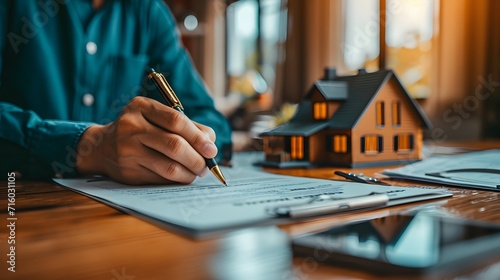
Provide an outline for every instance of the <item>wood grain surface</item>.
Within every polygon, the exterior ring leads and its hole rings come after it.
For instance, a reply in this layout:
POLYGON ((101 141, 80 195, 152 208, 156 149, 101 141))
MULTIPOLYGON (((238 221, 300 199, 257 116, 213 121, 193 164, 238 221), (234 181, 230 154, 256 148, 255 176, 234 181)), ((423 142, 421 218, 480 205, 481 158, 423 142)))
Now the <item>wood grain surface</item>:
MULTIPOLYGON (((280 235, 278 231, 259 228, 249 228, 205 240, 194 240, 156 226, 50 182, 33 182, 16 179, 15 223, 15 249, 16 273, 8 271, 9 237, 7 206, 7 174, 0 174, 0 199, 0 279, 114 279, 118 280, 147 279, 403 279, 500 279, 500 252, 499 257, 463 272, 458 268, 451 273, 444 275, 420 277, 374 275, 355 269, 349 269, 328 265, 310 258, 291 258, 288 243, 283 243, 283 237, 287 238, 352 220, 417 209, 444 215, 491 222, 500 223, 500 193, 472 189, 450 188, 455 196, 450 198, 398 206, 374 211, 328 216, 278 227, 287 234, 280 235)), ((266 170, 275 173, 300 176, 343 180, 333 174, 334 168, 266 170)), ((500 141, 456 143, 463 147, 483 149, 500 147, 500 141)), ((384 169, 379 167, 353 170, 372 176, 384 169)), ((414 182, 386 180, 395 185, 415 186, 420 184, 414 182)), ((440 189, 445 186, 431 185, 440 189)))

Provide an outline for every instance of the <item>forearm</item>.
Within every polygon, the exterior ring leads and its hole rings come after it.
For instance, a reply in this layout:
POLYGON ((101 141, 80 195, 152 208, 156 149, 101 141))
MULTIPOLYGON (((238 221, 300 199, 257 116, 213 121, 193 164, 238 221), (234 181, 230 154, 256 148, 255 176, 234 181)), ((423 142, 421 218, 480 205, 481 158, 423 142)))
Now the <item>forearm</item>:
POLYGON ((8 103, 0 102, 0 153, 2 158, 10 158, 13 162, 9 164, 2 163, 4 169, 12 169, 9 171, 20 171, 14 169, 24 169, 23 176, 27 178, 37 177, 71 176, 76 174, 76 145, 81 135, 91 123, 50 120, 43 120, 35 113, 31 111, 27 111, 8 103), (38 172, 37 167, 44 171, 38 172))

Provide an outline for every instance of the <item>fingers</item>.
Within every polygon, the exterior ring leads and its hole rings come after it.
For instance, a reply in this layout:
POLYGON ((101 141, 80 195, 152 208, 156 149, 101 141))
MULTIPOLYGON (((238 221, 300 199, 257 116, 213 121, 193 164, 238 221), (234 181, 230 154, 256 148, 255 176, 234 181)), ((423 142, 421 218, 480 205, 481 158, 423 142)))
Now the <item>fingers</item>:
POLYGON ((211 142, 215 142, 216 138, 216 136, 215 132, 212 128, 201 124, 196 122, 192 121, 198 129, 199 129, 209 138, 211 142))
POLYGON ((201 125, 197 126, 186 116, 182 113, 177 111, 154 100, 143 98, 134 98, 132 102, 140 108, 142 114, 147 121, 165 130, 178 135, 185 139, 194 149, 204 157, 209 158, 215 157, 217 153, 217 148, 211 138, 215 139, 215 133, 207 137, 206 133, 211 134, 207 128, 204 128, 204 131, 200 130, 201 125))
MULTIPOLYGON (((167 132, 159 128, 152 126, 147 133, 142 135, 139 139, 143 145, 158 152, 168 158, 180 164, 191 173, 200 176, 205 172, 206 164, 204 159, 197 151, 193 149, 185 139, 178 135, 167 132)), ((164 170, 153 169, 153 171, 159 171, 161 175, 164 171, 164 170)))
POLYGON ((194 174, 189 170, 181 164, 176 161, 166 157, 156 151, 150 149, 145 147, 144 157, 138 158, 138 163, 143 167, 152 172, 158 175, 160 177, 153 176, 148 179, 161 182, 177 182, 185 184, 191 183, 195 180, 197 175, 194 174), (159 177, 163 178, 164 179, 160 179, 159 177))
POLYGON ((181 164, 176 161, 164 156, 160 153, 145 146, 139 143, 139 146, 131 148, 127 154, 118 154, 116 161, 112 166, 116 169, 108 175, 118 181, 128 184, 136 185, 143 184, 154 184, 178 182, 178 183, 187 184, 191 183, 195 180, 197 175, 193 173, 181 164))
POLYGON ((141 97, 132 100, 123 110, 119 117, 111 124, 101 127, 92 127, 83 135, 79 145, 79 156, 77 160, 79 171, 83 173, 104 174, 118 181, 128 184, 165 183, 178 182, 187 184, 193 182, 197 176, 203 176, 207 171, 205 158, 213 158, 218 153, 214 143, 216 135, 211 128, 191 121, 185 115, 154 100, 141 97), (87 149, 86 138, 98 140, 91 142, 91 148, 87 149), (90 150, 88 158, 93 160, 82 160, 83 155, 90 150), (86 162, 92 162, 94 166, 86 166, 86 162), (92 137, 97 133, 99 137, 92 137))

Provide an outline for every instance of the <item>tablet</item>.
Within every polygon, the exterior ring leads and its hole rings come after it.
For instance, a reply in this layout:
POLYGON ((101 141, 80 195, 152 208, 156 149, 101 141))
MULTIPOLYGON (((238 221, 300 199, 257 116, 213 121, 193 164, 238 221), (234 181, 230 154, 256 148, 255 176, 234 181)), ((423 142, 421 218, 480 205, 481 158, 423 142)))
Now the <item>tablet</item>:
POLYGON ((496 258, 500 260, 500 225, 447 217, 438 217, 424 212, 410 215, 396 215, 355 222, 331 228, 327 230, 298 237, 292 240, 294 255, 312 257, 319 263, 327 263, 370 271, 380 274, 424 274, 446 272, 459 272, 476 264, 496 258))

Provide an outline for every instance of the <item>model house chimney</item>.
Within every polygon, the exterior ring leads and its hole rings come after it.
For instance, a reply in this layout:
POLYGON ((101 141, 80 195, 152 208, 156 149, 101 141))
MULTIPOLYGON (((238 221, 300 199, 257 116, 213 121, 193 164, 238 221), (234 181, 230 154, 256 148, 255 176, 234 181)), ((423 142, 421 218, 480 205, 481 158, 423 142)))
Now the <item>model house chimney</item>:
POLYGON ((336 68, 332 68, 326 67, 324 70, 324 75, 323 80, 333 80, 337 77, 336 68))

